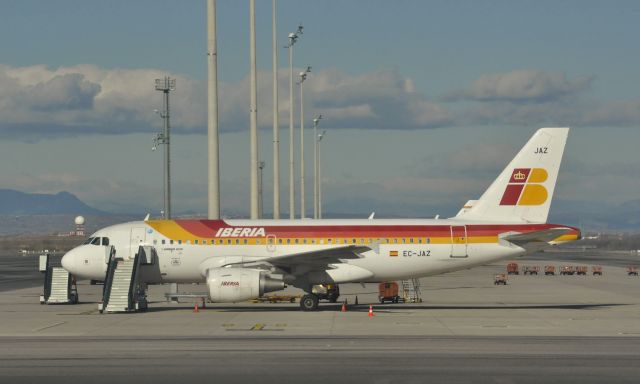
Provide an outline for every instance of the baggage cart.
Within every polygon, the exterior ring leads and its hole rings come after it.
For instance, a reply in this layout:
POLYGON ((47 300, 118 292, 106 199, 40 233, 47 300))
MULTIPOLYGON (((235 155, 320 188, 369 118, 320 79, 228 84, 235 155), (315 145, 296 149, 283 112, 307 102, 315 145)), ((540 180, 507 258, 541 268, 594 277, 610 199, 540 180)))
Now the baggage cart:
POLYGON ((507 274, 510 275, 514 274, 518 276, 519 272, 518 264, 514 262, 507 264, 507 274))

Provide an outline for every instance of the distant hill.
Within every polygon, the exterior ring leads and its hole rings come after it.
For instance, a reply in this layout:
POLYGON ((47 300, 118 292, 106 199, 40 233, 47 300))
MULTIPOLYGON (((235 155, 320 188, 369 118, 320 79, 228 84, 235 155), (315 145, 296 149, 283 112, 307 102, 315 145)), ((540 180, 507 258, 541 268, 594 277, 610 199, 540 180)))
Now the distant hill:
POLYGON ((63 191, 56 194, 31 194, 9 189, 0 189, 0 215, 47 215, 70 214, 74 215, 78 214, 100 216, 109 214, 91 207, 86 204, 69 192, 63 191))

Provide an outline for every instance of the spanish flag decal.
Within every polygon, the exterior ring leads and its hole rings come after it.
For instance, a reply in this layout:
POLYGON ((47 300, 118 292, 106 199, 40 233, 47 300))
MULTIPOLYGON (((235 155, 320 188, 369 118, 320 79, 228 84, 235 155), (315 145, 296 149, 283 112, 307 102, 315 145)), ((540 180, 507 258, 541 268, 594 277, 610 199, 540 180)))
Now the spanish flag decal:
POLYGON ((390 257, 397 257, 398 255, 398 251, 390 251, 389 254, 390 257))
POLYGON ((513 170, 511 177, 500 202, 500 206, 512 206, 516 205, 523 206, 528 206, 541 205, 547 201, 548 195, 547 189, 542 184, 548 179, 548 174, 546 170, 541 168, 518 168, 513 170))

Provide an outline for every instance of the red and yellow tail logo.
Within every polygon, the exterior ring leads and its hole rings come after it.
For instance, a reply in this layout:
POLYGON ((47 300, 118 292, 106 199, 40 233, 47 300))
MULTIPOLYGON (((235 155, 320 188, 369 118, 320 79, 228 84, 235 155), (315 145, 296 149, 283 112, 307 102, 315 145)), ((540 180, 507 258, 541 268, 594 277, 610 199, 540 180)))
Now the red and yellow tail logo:
POLYGON ((499 205, 513 206, 516 205, 523 205, 527 206, 540 205, 546 202, 548 195, 547 189, 541 184, 547 180, 548 174, 546 170, 541 168, 518 168, 513 170, 511 177, 499 205))

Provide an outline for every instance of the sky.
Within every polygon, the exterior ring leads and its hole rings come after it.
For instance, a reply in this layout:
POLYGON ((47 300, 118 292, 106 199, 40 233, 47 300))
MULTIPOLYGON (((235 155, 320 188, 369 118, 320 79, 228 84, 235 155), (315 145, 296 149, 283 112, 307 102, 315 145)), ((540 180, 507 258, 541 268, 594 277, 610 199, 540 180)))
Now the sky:
MULTIPOLYGON (((639 51, 640 1, 428 1, 417 0, 279 1, 278 5, 279 103, 283 215, 288 211, 288 71, 286 37, 302 22, 305 31, 294 48, 295 74, 307 66, 313 67, 304 87, 306 128, 316 114, 324 115, 319 127, 328 131, 322 143, 324 212, 361 215, 374 211, 384 216, 428 217, 454 215, 467 200, 479 197, 538 127, 572 126, 552 210, 566 211, 612 207, 640 199, 640 162, 636 147, 640 140, 639 51)), ((150 150, 163 122, 153 110, 162 108, 162 94, 154 90, 154 79, 169 75, 176 79, 176 90, 171 93, 173 212, 203 214, 207 212, 206 93, 206 1, 2 1, 0 24, 0 187, 42 193, 69 191, 96 208, 119 213, 147 211, 157 215, 162 208, 162 153, 150 150)), ((221 167, 221 203, 224 216, 248 216, 249 196, 249 1, 217 0, 221 167)), ((259 155, 264 162, 264 212, 272 210, 271 1, 257 0, 257 30, 259 155)), ((312 211, 312 134, 306 133, 307 212, 312 211)), ((299 128, 299 93, 295 92, 296 124, 299 128)))

